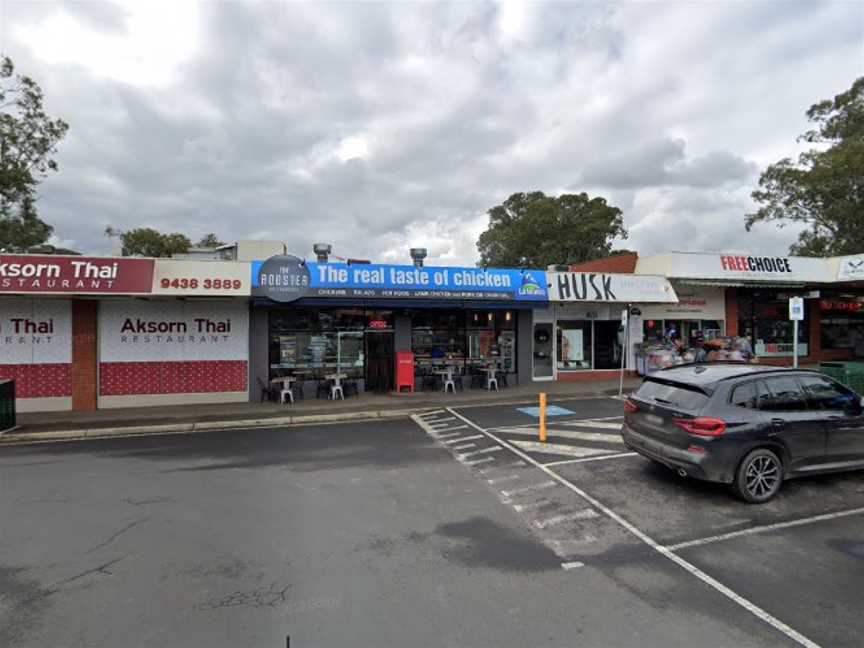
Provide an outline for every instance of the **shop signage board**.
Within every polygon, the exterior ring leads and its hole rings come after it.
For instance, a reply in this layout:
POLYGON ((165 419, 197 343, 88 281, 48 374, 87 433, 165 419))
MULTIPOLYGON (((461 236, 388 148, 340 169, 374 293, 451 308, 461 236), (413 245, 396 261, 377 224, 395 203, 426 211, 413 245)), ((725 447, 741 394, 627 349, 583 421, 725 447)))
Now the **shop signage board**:
POLYGON ((27 298, 15 299, 0 298, 0 365, 64 364, 71 363, 72 318, 70 301, 61 299, 41 300, 27 298))
MULTIPOLYGON (((726 254, 673 253, 663 257, 666 261, 664 269, 666 276, 695 279, 742 280, 784 282, 813 282, 822 283, 835 281, 836 272, 831 260, 805 257, 726 254)), ((645 266, 655 272, 661 267, 652 259, 650 265, 645 266)))
POLYGON ((152 287, 154 259, 144 259, 87 257, 77 256, 0 255, 0 293, 89 294, 146 294, 151 292, 152 287))
POLYGON ((847 280, 851 281, 858 280, 864 280, 864 256, 857 256, 841 258, 838 270, 837 280, 847 280))
POLYGON ((603 273, 561 272, 548 272, 547 279, 550 300, 568 302, 677 303, 678 297, 667 279, 659 276, 603 273))
POLYGON ((250 290, 249 264, 241 262, 211 261, 192 261, 168 259, 156 259, 154 266, 152 293, 156 295, 184 295, 225 297, 232 296, 249 296, 250 290))
POLYGON ((296 264, 285 264, 284 257, 274 257, 263 262, 252 262, 252 294, 280 301, 289 301, 302 297, 442 299, 545 302, 547 298, 545 271, 535 270, 470 268, 466 267, 419 267, 402 265, 321 263, 308 261, 303 265, 309 276, 299 270, 296 264), (292 288, 288 292, 276 289, 286 284, 292 288))
POLYGON ((666 304, 650 304, 641 306, 643 319, 659 319, 725 320, 725 287, 694 287, 686 285, 676 285, 675 290, 678 298, 678 302, 666 304))

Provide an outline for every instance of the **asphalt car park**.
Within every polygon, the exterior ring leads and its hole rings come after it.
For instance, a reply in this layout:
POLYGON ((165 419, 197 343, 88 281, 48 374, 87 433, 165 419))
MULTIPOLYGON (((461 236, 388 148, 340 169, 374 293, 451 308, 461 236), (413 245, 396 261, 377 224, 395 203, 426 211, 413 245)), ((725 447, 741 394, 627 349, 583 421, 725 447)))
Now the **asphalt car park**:
POLYGON ((441 409, 405 420, 2 447, 0 461, 0 645, 282 646, 290 634, 291 646, 676 646, 856 646, 864 644, 859 592, 864 551, 864 474, 846 473, 790 481, 775 499, 763 505, 744 504, 724 486, 689 480, 626 450, 616 429, 622 419, 622 401, 613 398, 556 400, 548 418, 548 441, 538 449, 536 403, 441 409))
MULTIPOLYGON (((447 432, 447 424, 484 437, 473 440, 474 447, 453 452, 496 490, 500 498, 526 517, 540 539, 559 553, 562 564, 616 570, 629 560, 635 564, 659 555, 674 562, 708 588, 716 589, 798 645, 855 646, 864 644, 864 622, 860 614, 860 578, 864 571, 864 471, 799 478, 788 482, 774 500, 760 505, 748 504, 735 497, 728 486, 682 478, 673 471, 627 450, 617 431, 622 420, 622 401, 611 398, 555 402, 567 411, 548 418, 548 441, 540 443, 537 419, 518 406, 491 408, 455 408, 427 416, 421 424, 429 428, 429 419, 454 417, 435 426, 431 433, 453 449, 465 446, 447 432), (522 491, 517 499, 495 476, 522 470, 535 473, 533 483, 555 482, 556 487, 522 491), (495 444, 507 451, 487 452, 495 444), (547 508, 531 505, 539 498, 547 508), (586 515, 583 506, 598 514, 586 515)), ((528 472, 520 482, 532 482, 528 472)))

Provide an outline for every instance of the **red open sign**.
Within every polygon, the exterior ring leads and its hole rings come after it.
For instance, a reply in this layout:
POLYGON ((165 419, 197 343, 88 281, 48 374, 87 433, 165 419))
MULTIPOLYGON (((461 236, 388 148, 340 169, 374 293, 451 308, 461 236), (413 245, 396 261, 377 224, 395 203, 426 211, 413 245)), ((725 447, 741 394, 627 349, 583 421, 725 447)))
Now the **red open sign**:
POLYGON ((369 322, 369 328, 378 330, 390 328, 388 322, 385 320, 376 319, 369 322))

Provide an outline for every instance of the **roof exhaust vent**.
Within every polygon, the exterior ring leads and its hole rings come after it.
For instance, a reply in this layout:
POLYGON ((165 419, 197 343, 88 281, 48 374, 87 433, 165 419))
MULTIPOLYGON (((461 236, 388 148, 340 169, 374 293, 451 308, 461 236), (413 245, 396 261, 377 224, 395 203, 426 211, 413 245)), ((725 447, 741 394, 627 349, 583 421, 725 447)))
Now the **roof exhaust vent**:
POLYGON ((332 251, 332 245, 325 243, 315 243, 313 246, 313 250, 316 255, 318 263, 327 263, 329 256, 332 251))
POLYGON ((410 255, 413 260, 414 267, 423 267, 425 259, 427 255, 427 248, 410 248, 410 255))

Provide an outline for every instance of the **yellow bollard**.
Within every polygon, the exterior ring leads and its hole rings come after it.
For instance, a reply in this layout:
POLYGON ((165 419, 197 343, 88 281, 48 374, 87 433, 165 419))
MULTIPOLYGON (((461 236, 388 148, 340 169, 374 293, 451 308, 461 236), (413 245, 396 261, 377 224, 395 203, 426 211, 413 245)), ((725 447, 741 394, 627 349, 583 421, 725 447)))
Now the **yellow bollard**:
POLYGON ((539 413, 540 422, 539 441, 545 443, 547 439, 546 420, 546 393, 539 393, 540 400, 539 413))

